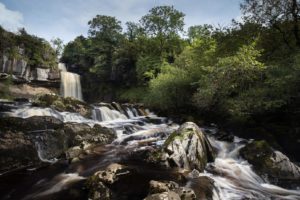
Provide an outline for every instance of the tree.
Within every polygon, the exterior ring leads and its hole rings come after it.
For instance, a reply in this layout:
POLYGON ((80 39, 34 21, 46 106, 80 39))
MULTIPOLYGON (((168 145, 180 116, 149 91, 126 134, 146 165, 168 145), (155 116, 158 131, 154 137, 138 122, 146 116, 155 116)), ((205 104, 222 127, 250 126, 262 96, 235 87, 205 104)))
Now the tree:
POLYGON ((64 47, 63 41, 59 38, 54 38, 50 41, 52 45, 52 47, 55 51, 57 57, 59 58, 61 55, 63 51, 64 47))
POLYGON ((119 39, 121 31, 122 31, 121 22, 114 17, 102 15, 97 15, 97 16, 88 22, 89 28, 89 33, 90 37, 99 39, 112 44, 115 44, 119 39))
POLYGON ((245 0, 241 5, 242 10, 245 15, 245 17, 253 20, 265 25, 270 26, 276 29, 284 35, 286 42, 288 35, 283 28, 282 25, 288 23, 288 25, 283 27, 293 34, 296 41, 296 45, 300 48, 300 35, 299 30, 300 26, 299 22, 300 14, 300 0, 245 0))
POLYGON ((92 68, 91 67, 91 72, 98 74, 101 78, 109 80, 113 80, 115 76, 114 74, 113 55, 116 49, 120 43, 123 38, 122 32, 121 22, 114 17, 102 15, 98 15, 90 21, 88 23, 90 27, 89 29, 89 33, 92 43, 92 49, 90 53, 92 53, 94 58, 94 64, 92 68))
MULTIPOLYGON (((158 41, 159 52, 161 56, 162 56, 167 46, 173 46, 169 44, 175 39, 177 41, 179 33, 183 32, 184 22, 184 17, 185 15, 181 12, 177 10, 172 6, 159 6, 151 9, 147 15, 143 16, 140 21, 143 27, 148 35, 154 38, 158 41)), ((175 49, 173 48, 168 50, 172 55, 175 49)))
POLYGON ((238 104, 234 104, 233 102, 247 92, 254 88, 263 81, 263 76, 265 69, 265 65, 257 60, 260 56, 260 51, 255 49, 256 45, 254 41, 252 44, 241 47, 235 55, 219 59, 219 60, 215 67, 212 71, 199 81, 199 87, 197 92, 195 93, 194 98, 195 105, 202 110, 212 110, 229 114, 243 114, 249 112, 249 110, 242 110, 242 104, 247 103, 248 99, 246 99, 238 104))

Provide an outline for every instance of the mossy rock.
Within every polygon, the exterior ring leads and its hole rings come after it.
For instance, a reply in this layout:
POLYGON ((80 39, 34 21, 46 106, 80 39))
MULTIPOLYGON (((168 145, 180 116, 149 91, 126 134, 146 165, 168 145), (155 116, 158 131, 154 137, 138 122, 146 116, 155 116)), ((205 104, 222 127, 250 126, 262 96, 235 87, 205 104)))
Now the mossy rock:
POLYGON ((70 97, 68 97, 64 98, 57 95, 47 94, 39 96, 34 102, 33 105, 43 107, 50 107, 57 110, 61 112, 75 112, 80 114, 85 117, 90 118, 92 113, 92 107, 86 103, 74 98, 70 97))
POLYGON ((300 180, 300 168, 295 164, 289 160, 289 158, 280 152, 273 149, 266 141, 262 140, 263 141, 255 141, 251 142, 241 149, 240 152, 241 156, 246 159, 249 163, 253 165, 254 170, 259 174, 263 176, 267 175, 271 182, 277 183, 279 181, 295 180, 298 181, 300 180))

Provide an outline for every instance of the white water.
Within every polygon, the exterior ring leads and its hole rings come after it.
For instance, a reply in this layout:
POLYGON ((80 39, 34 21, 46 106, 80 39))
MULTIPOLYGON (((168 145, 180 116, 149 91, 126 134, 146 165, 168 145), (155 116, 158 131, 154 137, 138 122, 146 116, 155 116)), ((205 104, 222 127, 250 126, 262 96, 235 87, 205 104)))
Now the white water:
MULTIPOLYGON (((253 170, 250 164, 239 156, 239 151, 247 141, 239 138, 235 138, 234 142, 230 143, 216 140, 212 137, 208 137, 212 145, 219 152, 214 162, 210 164, 213 167, 208 167, 204 173, 200 173, 199 176, 211 177, 214 181, 213 200, 229 200, 252 199, 277 200, 285 199, 290 200, 295 200, 300 199, 300 190, 288 190, 269 183, 256 174, 253 170)), ((76 113, 60 112, 54 110, 50 108, 45 108, 25 107, 14 110, 9 114, 12 116, 26 118, 33 116, 50 116, 55 117, 65 122, 72 122, 85 123, 90 125, 99 124, 106 127, 114 129, 118 137, 114 142, 115 145, 126 145, 127 148, 147 148, 149 144, 161 145, 170 133, 178 128, 178 125, 158 124, 152 124, 148 122, 142 117, 136 117, 133 110, 128 107, 125 109, 129 116, 129 119, 118 111, 110 109, 104 106, 96 107, 93 113, 93 119, 87 119, 76 113)), ((81 180, 67 176, 61 176, 61 180, 53 183, 50 189, 37 195, 46 195, 61 190, 69 180, 76 181, 81 180)), ((43 159, 43 155, 39 153, 41 160, 43 159)))
POLYGON ((81 88, 80 77, 79 75, 74 73, 61 71, 61 95, 64 97, 72 97, 77 99, 82 100, 82 92, 81 88))
POLYGON ((124 119, 124 120, 128 119, 125 115, 120 113, 120 112, 116 110, 112 110, 105 106, 100 106, 102 107, 95 107, 92 114, 92 118, 95 120, 100 121, 108 121, 120 119, 124 119))
MULTIPOLYGON (((47 183, 49 185, 49 189, 40 192, 34 193, 36 194, 31 194, 25 197, 24 200, 35 199, 37 199, 41 197, 56 193, 62 190, 64 190, 66 189, 72 184, 85 179, 84 177, 80 176, 76 173, 70 173, 68 174, 60 174, 56 176, 51 180, 47 183)), ((43 180, 39 181, 36 185, 37 186, 42 183, 43 183, 43 180)))
POLYGON ((296 190, 288 190, 268 183, 260 177, 252 170, 252 166, 245 160, 239 157, 239 150, 244 146, 240 138, 235 138, 235 141, 232 143, 218 141, 213 138, 209 138, 212 144, 218 151, 218 156, 212 164, 213 168, 212 172, 205 172, 200 174, 200 176, 206 176, 212 178, 215 182, 215 188, 213 192, 213 200, 225 200, 253 199, 276 200, 284 200, 282 199, 295 200, 300 199, 300 191, 296 190))
POLYGON ((81 88, 80 75, 74 73, 68 72, 67 73, 67 69, 64 63, 59 63, 58 66, 59 71, 60 69, 61 81, 61 86, 60 91, 61 89, 61 95, 64 97, 72 97, 77 99, 82 100, 82 92, 81 88))

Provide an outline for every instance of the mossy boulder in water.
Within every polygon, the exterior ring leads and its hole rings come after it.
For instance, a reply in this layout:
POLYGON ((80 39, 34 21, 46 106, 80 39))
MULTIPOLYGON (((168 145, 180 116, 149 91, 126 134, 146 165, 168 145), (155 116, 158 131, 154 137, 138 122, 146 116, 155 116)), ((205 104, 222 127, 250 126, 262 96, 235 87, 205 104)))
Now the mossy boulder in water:
POLYGON ((80 114, 85 117, 90 118, 91 116, 92 111, 92 107, 86 103, 74 98, 70 97, 68 97, 64 98, 57 95, 47 94, 45 95, 39 96, 34 102, 35 107, 36 106, 45 107, 50 107, 59 111, 62 112, 66 111, 67 112, 75 112, 80 114))
POLYGON ((187 170, 191 170, 196 169, 200 171, 203 171, 207 163, 208 162, 213 161, 214 157, 214 152, 211 146, 209 141, 198 126, 194 123, 190 122, 186 122, 175 132, 171 134, 165 142, 163 146, 163 152, 164 156, 167 160, 170 167, 175 167, 182 168, 187 170))
POLYGON ((289 181, 295 181, 300 182, 300 168, 295 164, 289 160, 289 158, 280 152, 272 149, 266 141, 253 141, 248 144, 240 150, 241 156, 246 159, 249 163, 253 165, 254 169, 261 175, 267 175, 269 180, 275 183, 289 181))

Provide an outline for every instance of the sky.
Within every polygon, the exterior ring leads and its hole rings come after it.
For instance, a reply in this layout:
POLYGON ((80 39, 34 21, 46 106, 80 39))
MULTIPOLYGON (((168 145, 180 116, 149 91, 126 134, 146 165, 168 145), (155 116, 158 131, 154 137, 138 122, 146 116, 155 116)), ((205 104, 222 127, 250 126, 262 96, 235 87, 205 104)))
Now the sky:
POLYGON ((173 5, 178 10, 185 13, 185 28, 194 25, 199 25, 207 23, 217 26, 225 26, 230 24, 232 19, 239 19, 241 15, 239 8, 240 0, 0 0, 0 25, 6 29, 11 31, 15 31, 19 28, 24 27, 28 33, 33 34, 46 39, 49 41, 54 38, 59 37, 66 43, 72 40, 77 36, 82 35, 86 36, 88 31, 88 21, 98 14, 113 16, 122 21, 123 27, 127 21, 138 22, 141 17, 146 14, 152 7, 162 5, 173 5))

